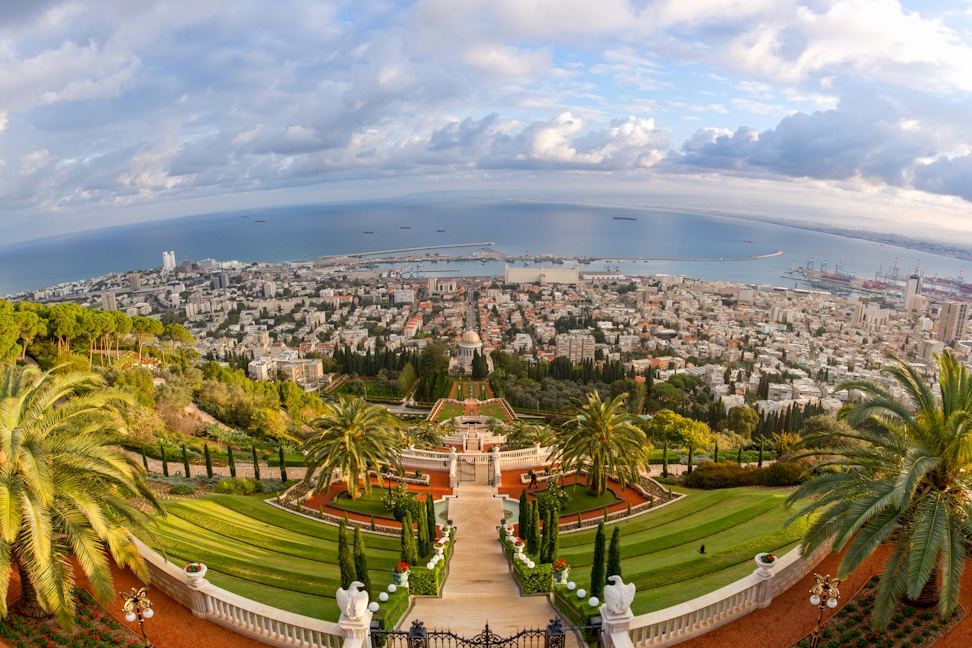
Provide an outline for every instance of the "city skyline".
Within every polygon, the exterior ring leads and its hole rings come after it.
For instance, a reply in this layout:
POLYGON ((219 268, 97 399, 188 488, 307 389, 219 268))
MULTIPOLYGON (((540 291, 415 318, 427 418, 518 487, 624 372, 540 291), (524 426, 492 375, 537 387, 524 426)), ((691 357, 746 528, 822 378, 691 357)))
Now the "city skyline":
POLYGON ((968 126, 972 19, 970 3, 869 1, 745 2, 512 2, 314 3, 297 0, 278 5, 203 2, 128 6, 94 0, 80 3, 12 1, 0 9, 0 90, 0 197, 9 243, 127 223, 238 208, 313 203, 455 190, 501 196, 569 199, 730 211, 860 225, 873 229, 972 241, 967 215, 972 193, 972 133, 968 126))

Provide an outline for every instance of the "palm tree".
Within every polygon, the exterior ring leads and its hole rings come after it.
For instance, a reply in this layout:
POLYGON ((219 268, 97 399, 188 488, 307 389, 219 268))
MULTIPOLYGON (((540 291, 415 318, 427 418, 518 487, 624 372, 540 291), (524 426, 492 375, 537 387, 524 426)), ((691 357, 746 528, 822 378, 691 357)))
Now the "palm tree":
POLYGON ((645 461, 646 436, 625 408, 626 394, 621 394, 607 401, 602 401, 598 392, 594 391, 587 395, 587 402, 574 398, 567 416, 558 421, 556 440, 557 452, 555 456, 566 468, 574 467, 579 468, 589 461, 590 465, 587 474, 587 490, 591 496, 603 495, 608 477, 614 477, 622 487, 632 481, 637 481, 645 461))
POLYGON ((398 421, 382 406, 368 404, 363 398, 342 396, 338 402, 325 404, 325 414, 309 423, 316 431, 304 441, 302 448, 307 454, 307 470, 303 481, 308 482, 319 468, 322 474, 317 482, 315 493, 330 487, 335 470, 339 470, 347 484, 348 495, 353 499, 372 492, 367 470, 374 469, 378 473, 379 483, 381 479, 380 463, 389 460, 389 451, 393 449, 399 436, 397 432, 398 421), (358 484, 363 481, 363 488, 358 484))
POLYGON ((136 497, 161 513, 159 502, 145 484, 146 470, 118 447, 125 428, 115 406, 129 404, 129 397, 106 386, 102 378, 90 372, 56 373, 56 369, 43 374, 34 367, 0 366, 0 615, 7 616, 6 598, 12 572, 18 571, 22 585, 19 612, 31 616, 55 615, 65 628, 74 626, 74 569, 67 556, 73 553, 99 599, 107 603, 114 594, 106 547, 117 564, 131 568, 143 580, 149 579, 147 570, 126 528, 144 529, 150 519, 130 501, 136 497))
POLYGON ((850 381, 837 388, 858 391, 865 396, 860 402, 845 407, 839 415, 852 427, 811 434, 799 444, 808 450, 800 456, 819 456, 818 474, 798 488, 787 500, 788 507, 809 496, 810 500, 791 520, 804 515, 818 514, 800 544, 804 556, 825 542, 831 542, 834 552, 848 547, 839 569, 843 577, 858 567, 882 542, 894 545, 878 587, 871 622, 874 629, 886 628, 901 597, 929 606, 938 600, 941 616, 946 617, 956 610, 969 539, 972 534, 972 492, 967 471, 972 465, 972 377, 949 350, 937 358, 938 378, 942 398, 938 398, 914 368, 894 356, 884 371, 893 378, 906 397, 898 398, 891 390, 868 381, 850 381))
POLYGON ((512 449, 519 449, 532 447, 539 441, 541 446, 549 446, 555 444, 555 436, 550 427, 543 425, 526 423, 518 419, 510 425, 506 435, 506 445, 512 449))
POLYGON ((433 423, 428 421, 424 421, 419 424, 401 427, 398 431, 399 437, 399 442, 402 448, 412 445, 419 449, 440 447, 444 436, 444 432, 440 427, 433 423))

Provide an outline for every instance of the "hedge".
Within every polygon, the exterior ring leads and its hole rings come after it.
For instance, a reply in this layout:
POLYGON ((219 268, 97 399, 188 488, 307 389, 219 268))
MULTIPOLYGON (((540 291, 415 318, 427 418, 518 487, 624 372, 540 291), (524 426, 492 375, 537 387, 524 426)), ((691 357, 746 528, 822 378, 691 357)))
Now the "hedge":
POLYGON ((514 552, 512 543, 505 540, 505 530, 500 526, 500 535, 505 554, 512 564, 514 576, 518 582, 524 594, 545 593, 553 591, 553 569, 550 563, 537 563, 534 569, 530 569, 521 561, 513 557, 514 552))
POLYGON ((765 467, 745 468, 734 462, 724 462, 720 463, 704 462, 695 467, 692 473, 684 476, 683 481, 684 485, 692 488, 715 489, 749 486, 783 487, 797 485, 805 478, 806 468, 798 463, 778 462, 765 467))
POLYGON ((444 552, 445 560, 439 561, 432 570, 422 566, 411 566, 409 580, 409 589, 412 594, 431 596, 438 596, 444 577, 446 566, 452 553, 455 531, 453 530, 444 552))

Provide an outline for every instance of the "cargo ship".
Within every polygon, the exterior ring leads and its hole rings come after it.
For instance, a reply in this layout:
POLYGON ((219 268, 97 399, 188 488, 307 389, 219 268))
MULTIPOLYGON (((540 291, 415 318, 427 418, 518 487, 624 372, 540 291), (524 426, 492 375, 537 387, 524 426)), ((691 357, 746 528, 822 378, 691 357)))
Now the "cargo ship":
POLYGON ((616 220, 635 221, 638 219, 635 217, 628 217, 614 216, 613 219, 616 220))

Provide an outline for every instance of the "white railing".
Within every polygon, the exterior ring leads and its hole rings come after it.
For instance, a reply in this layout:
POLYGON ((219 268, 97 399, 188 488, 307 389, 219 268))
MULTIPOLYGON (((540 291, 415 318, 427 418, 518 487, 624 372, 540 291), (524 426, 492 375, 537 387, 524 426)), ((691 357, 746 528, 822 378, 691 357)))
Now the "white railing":
POLYGON ((192 611, 194 615, 270 645, 289 648, 340 648, 345 640, 345 631, 338 623, 312 618, 282 610, 250 600, 217 587, 202 579, 195 588, 191 586, 184 571, 138 540, 133 538, 139 553, 148 566, 152 586, 192 611))
POLYGON ((800 557, 798 547, 792 550, 778 560, 770 578, 762 578, 755 573, 711 593, 678 605, 635 617, 630 622, 628 634, 633 648, 671 646, 735 620, 757 608, 769 605, 773 597, 786 590, 812 570, 830 551, 830 543, 825 543, 806 559, 800 557))
POLYGON ((399 456, 399 463, 403 468, 434 470, 439 471, 448 471, 451 462, 450 455, 445 453, 425 453, 419 454, 420 451, 414 451, 410 450, 401 453, 399 456), (428 456, 429 454, 436 455, 432 457, 428 456))

